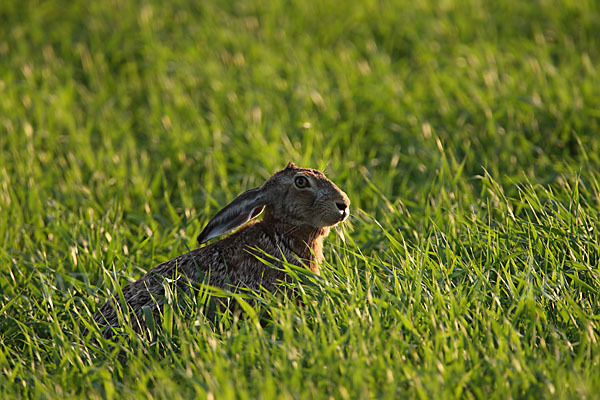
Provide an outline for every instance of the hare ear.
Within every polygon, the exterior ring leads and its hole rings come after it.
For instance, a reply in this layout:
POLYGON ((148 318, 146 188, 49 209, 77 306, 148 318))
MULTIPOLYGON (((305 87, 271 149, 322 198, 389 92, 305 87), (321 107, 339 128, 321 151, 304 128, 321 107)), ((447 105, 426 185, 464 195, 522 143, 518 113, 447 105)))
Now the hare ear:
POLYGON ((243 193, 237 197, 215 215, 209 222, 197 238, 198 243, 201 244, 213 238, 229 232, 239 227, 251 219, 259 215, 264 208, 266 201, 266 197, 262 188, 254 188, 243 193))

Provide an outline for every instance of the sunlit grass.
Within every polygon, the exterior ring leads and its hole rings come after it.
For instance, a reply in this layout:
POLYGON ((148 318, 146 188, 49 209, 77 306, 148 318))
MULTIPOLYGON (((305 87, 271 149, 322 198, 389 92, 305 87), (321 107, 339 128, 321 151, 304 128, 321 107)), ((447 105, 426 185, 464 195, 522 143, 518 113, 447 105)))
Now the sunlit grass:
POLYGON ((185 398, 446 398, 595 397, 600 389, 599 296, 600 144, 599 10, 596 1, 470 1, 256 2, 151 2, 9 1, 0 2, 0 397, 185 398), (258 292, 257 307, 211 319, 203 314, 204 292, 183 313, 174 302, 164 312, 174 315, 141 336, 128 329, 115 344, 102 339, 90 318, 106 298, 159 263, 197 246, 194 239, 211 215, 241 191, 257 185, 289 161, 323 170, 351 197, 353 216, 339 234, 335 230, 327 240, 321 278, 297 272, 295 287, 304 304, 258 292))

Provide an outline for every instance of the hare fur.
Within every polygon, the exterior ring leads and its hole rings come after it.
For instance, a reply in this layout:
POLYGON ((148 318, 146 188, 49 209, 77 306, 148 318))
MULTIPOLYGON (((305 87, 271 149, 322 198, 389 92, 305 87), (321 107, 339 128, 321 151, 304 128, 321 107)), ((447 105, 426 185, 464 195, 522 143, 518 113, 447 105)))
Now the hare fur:
MULTIPOLYGON (((137 331, 142 329, 143 309, 149 307, 157 318, 165 296, 165 279, 176 281, 176 285, 190 295, 192 288, 202 283, 232 291, 242 288, 257 290, 263 287, 270 291, 275 291, 279 282, 286 280, 286 273, 280 269, 282 260, 300 267, 307 267, 317 275, 323 256, 322 250, 323 242, 331 227, 348 218, 350 202, 347 195, 342 191, 320 171, 298 167, 290 162, 285 169, 277 172, 261 186, 242 193, 213 217, 197 238, 200 245, 211 239, 227 233, 241 226, 236 232, 222 239, 194 250, 158 265, 138 280, 126 286, 122 293, 137 331), (262 262, 256 256, 269 259, 275 268, 262 262), (250 221, 264 210, 264 215, 261 221, 250 221)), ((110 328, 120 325, 116 308, 121 303, 116 299, 110 299, 94 314, 94 322, 105 327, 104 336, 112 336, 110 328)))

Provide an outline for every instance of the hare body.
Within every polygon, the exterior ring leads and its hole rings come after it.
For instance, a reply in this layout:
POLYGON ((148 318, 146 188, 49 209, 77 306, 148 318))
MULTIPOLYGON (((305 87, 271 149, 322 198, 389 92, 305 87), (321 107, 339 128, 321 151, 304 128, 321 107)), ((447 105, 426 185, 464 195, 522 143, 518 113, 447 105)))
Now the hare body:
MULTIPOLYGON (((285 169, 276 173, 259 188, 251 189, 237 197, 211 220, 197 239, 201 243, 244 225, 234 233, 220 240, 160 264, 138 280, 123 288, 123 296, 137 331, 142 330, 143 310, 148 307, 158 317, 165 297, 165 280, 175 281, 178 288, 190 295, 193 289, 202 283, 232 291, 240 288, 257 290, 263 287, 270 291, 275 291, 278 283, 286 279, 286 274, 280 269, 282 260, 300 267, 305 266, 318 275, 318 265, 321 261, 323 240, 332 226, 346 219, 349 213, 349 201, 347 196, 319 171, 295 167, 291 162, 285 169), (256 222, 245 223, 265 209, 263 220, 256 222), (266 265, 258 257, 268 260, 273 266, 266 265)), ((102 326, 114 327, 119 325, 117 309, 119 301, 111 299, 101 307, 94 316, 95 322, 102 326)), ((105 329, 105 336, 111 336, 111 329, 105 329)))

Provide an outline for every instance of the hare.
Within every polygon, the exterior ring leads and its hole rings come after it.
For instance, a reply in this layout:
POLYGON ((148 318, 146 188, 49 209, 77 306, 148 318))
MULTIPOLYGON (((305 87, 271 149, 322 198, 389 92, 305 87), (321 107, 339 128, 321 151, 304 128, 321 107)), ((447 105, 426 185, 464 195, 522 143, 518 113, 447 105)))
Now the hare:
MULTIPOLYGON (((232 291, 242 288, 257 290, 263 287, 270 291, 276 291, 278 283, 286 280, 286 274, 277 260, 283 260, 297 266, 306 266, 315 274, 319 273, 319 265, 323 257, 322 249, 323 241, 332 226, 348 219, 350 202, 347 195, 342 191, 320 171, 298 167, 290 162, 285 169, 277 172, 259 187, 248 190, 237 197, 214 216, 196 239, 201 244, 243 226, 231 235, 158 265, 138 280, 126 286, 122 293, 136 331, 141 331, 144 309, 151 309, 155 318, 159 317, 165 297, 165 281, 176 282, 177 286, 189 294, 192 287, 196 287, 202 283, 232 291), (248 222, 264 211, 263 220, 248 222), (258 258, 269 259, 270 265, 266 264, 258 258)), ((124 301, 111 298, 94 314, 94 321, 104 328, 104 336, 112 336, 110 327, 117 327, 119 323, 116 308, 124 301)))

